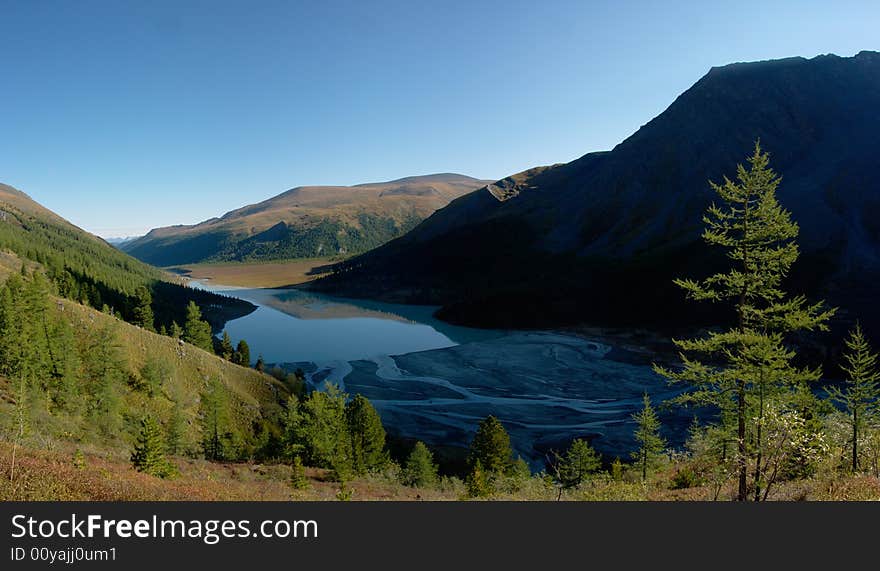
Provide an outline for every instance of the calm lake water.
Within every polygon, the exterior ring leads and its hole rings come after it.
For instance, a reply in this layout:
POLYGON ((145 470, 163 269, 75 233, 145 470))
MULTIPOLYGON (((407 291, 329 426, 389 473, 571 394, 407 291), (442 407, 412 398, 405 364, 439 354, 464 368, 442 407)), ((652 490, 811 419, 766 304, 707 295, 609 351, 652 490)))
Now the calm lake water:
POLYGON ((503 332, 473 329, 449 325, 432 317, 435 307, 403 305, 337 298, 291 289, 244 289, 192 280, 190 285, 244 299, 258 306, 257 310, 244 317, 228 322, 225 329, 235 343, 244 338, 251 348, 253 361, 261 353, 267 363, 352 361, 450 347, 463 343, 502 337, 503 332))

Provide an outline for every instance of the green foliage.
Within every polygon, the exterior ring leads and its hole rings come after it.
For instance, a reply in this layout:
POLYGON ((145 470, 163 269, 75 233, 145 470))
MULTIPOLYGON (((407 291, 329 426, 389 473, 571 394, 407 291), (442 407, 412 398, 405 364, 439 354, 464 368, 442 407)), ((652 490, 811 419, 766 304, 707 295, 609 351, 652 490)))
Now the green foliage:
POLYGON ((382 470, 388 463, 390 459, 386 447, 386 434, 379 415, 368 399, 361 395, 357 395, 347 403, 345 410, 347 425, 351 440, 351 454, 352 468, 355 474, 361 475, 382 470))
POLYGON ((180 339, 183 337, 184 333, 183 329, 179 325, 176 321, 172 321, 171 325, 168 332, 170 337, 176 339, 180 339))
POLYGON ((134 307, 132 311, 132 323, 142 327, 150 331, 154 331, 154 316, 152 308, 152 295, 149 289, 144 285, 139 285, 135 290, 133 298, 134 307))
POLYGON ((439 479, 438 474, 438 467, 434 462, 433 455, 426 445, 422 441, 417 441, 407 459, 400 473, 401 481, 404 485, 423 488, 433 487, 437 485, 439 479))
POLYGON ((289 452, 293 455, 301 455, 308 465, 332 470, 338 479, 346 481, 352 472, 352 444, 345 412, 347 395, 339 390, 337 386, 327 383, 325 391, 315 391, 302 401, 295 397, 290 398, 285 422, 286 440, 289 452))
POLYGON ((674 341, 681 351, 682 368, 674 370, 657 366, 654 370, 671 381, 688 383, 694 389, 678 399, 679 403, 708 405, 718 408, 720 421, 735 433, 739 500, 746 500, 749 488, 749 465, 753 464, 752 486, 757 499, 768 468, 763 461, 768 445, 763 419, 771 402, 792 406, 797 399, 809 394, 808 384, 821 376, 820 369, 798 367, 794 364, 795 352, 786 345, 786 338, 796 331, 827 330, 826 323, 834 311, 823 309, 822 304, 808 304, 803 296, 789 297, 781 287, 799 253, 795 240, 799 230, 787 211, 780 206, 775 195, 780 180, 769 167, 769 156, 756 144, 747 169, 740 164, 737 169, 737 183, 725 178, 723 184, 712 183, 712 187, 722 201, 722 206, 712 204, 704 218, 706 228, 702 237, 708 245, 724 248, 731 265, 730 269, 699 281, 684 279, 676 281, 690 299, 729 303, 733 307, 737 324, 723 331, 714 331, 701 338, 674 341))
POLYGON ((242 366, 249 367, 251 359, 249 346, 246 341, 242 339, 237 345, 233 356, 232 361, 237 364, 242 366))
POLYGON ((873 352, 858 323, 845 341, 847 349, 845 353, 842 368, 846 375, 845 387, 832 387, 828 389, 829 395, 833 400, 844 406, 848 416, 851 438, 851 467, 853 472, 859 471, 859 441, 865 437, 866 428, 877 415, 880 402, 880 373, 877 368, 877 355, 873 352))
POLYGON ((230 425, 229 397, 225 388, 219 380, 212 379, 201 396, 202 447, 206 459, 213 461, 221 461, 228 460, 234 457, 235 436, 230 425))
POLYGON ((494 487, 491 482, 489 477, 483 467, 481 461, 478 459, 473 462, 465 482, 467 490, 469 496, 477 498, 483 498, 491 496, 495 491, 494 487))
POLYGON ((172 407, 166 428, 166 450, 168 454, 175 455, 181 453, 183 448, 186 429, 186 423, 183 411, 183 406, 179 399, 174 399, 172 407))
POLYGON ((191 301, 187 306, 186 313, 186 318, 183 335, 183 340, 210 353, 214 353, 213 344, 213 339, 210 325, 202 319, 202 314, 200 308, 195 302, 191 301))
POLYGON ((591 476, 601 470, 601 457, 584 439, 574 439, 564 456, 557 456, 556 463, 556 479, 563 488, 573 488, 579 486, 591 476))
POLYGON ((254 367, 256 371, 262 372, 266 371, 265 370, 265 362, 262 355, 259 355, 254 367))
POLYGON ((136 470, 158 477, 165 478, 174 475, 175 470, 165 457, 165 448, 161 428, 152 417, 148 416, 142 419, 140 432, 135 446, 131 456, 131 462, 136 470))
POLYGON ((292 469, 290 482, 292 487, 296 490, 304 490, 310 488, 310 483, 306 475, 303 463, 299 455, 294 455, 291 465, 292 469))
POLYGON ((149 357, 141 368, 139 376, 135 378, 134 386, 137 390, 141 390, 147 393, 148 396, 152 397, 156 396, 162 388, 164 383, 171 380, 174 373, 174 366, 166 360, 153 357, 149 357))
POLYGON ((660 435, 661 424, 651 404, 649 395, 645 393, 643 397, 643 406, 642 410, 634 414, 633 418, 637 424, 635 439, 639 444, 639 448, 633 456, 640 466, 642 482, 647 479, 649 468, 653 467, 660 458, 666 446, 666 442, 660 435))
POLYGON ((224 331, 220 340, 218 353, 223 359, 232 361, 235 351, 233 347, 231 339, 228 332, 224 331))
POLYGON ((509 435, 496 417, 491 415, 481 421, 469 449, 468 463, 472 470, 479 463, 482 471, 492 474, 506 474, 512 465, 512 453, 509 435))

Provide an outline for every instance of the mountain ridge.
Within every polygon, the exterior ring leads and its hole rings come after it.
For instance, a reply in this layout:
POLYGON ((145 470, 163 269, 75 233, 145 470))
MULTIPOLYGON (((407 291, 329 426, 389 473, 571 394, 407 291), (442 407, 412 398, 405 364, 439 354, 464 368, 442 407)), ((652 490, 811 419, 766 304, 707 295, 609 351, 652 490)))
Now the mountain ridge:
POLYGON ((144 261, 163 266, 206 261, 255 261, 289 259, 327 255, 344 255, 367 250, 400 235, 445 204, 490 182, 452 173, 439 173, 350 186, 302 186, 292 188, 268 199, 241 207, 193 225, 179 225, 153 229, 146 235, 123 245, 124 250, 144 261), (280 229, 279 223, 285 223, 284 232, 264 233, 273 228, 280 229))
MULTIPOLYGON (((442 305, 439 316, 465 324, 489 326, 551 326, 583 320, 631 322, 641 319, 662 323, 671 312, 686 311, 672 279, 724 261, 699 241, 702 215, 713 199, 708 181, 734 175, 758 139, 771 156, 771 166, 783 176, 779 198, 800 224, 804 254, 791 280, 796 290, 829 297, 833 303, 852 300, 846 291, 858 291, 867 274, 880 274, 876 252, 880 244, 880 188, 870 175, 880 147, 880 53, 864 51, 853 57, 823 56, 733 64, 711 69, 660 113, 611 150, 587 154, 567 164, 529 170, 508 178, 513 191, 501 202, 488 187, 452 202, 401 238, 337 266, 335 274, 308 286, 334 293, 442 305), (626 299, 627 283, 642 283, 649 289, 641 299, 626 299), (543 311, 521 308, 536 297, 548 299, 543 311)), ((864 299, 852 304, 854 311, 874 313, 864 299)))

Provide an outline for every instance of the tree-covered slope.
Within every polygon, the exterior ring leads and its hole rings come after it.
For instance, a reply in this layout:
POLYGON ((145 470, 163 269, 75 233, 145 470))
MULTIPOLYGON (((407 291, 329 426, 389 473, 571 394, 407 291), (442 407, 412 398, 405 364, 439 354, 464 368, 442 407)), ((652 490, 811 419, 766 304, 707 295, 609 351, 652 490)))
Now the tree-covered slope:
POLYGON ((244 207, 192 226, 175 226, 155 229, 143 237, 127 242, 120 247, 128 253, 151 264, 162 266, 210 261, 246 261, 275 260, 351 254, 367 251, 407 232, 422 220, 451 201, 478 188, 487 182, 456 174, 437 174, 348 187, 316 186, 295 188, 262 202, 244 207))
POLYGON ((439 315, 449 320, 489 326, 536 326, 581 321, 656 324, 683 313, 704 321, 712 317, 683 305, 672 278, 706 270, 724 259, 699 247, 701 216, 713 199, 708 181, 731 175, 759 138, 783 179, 778 197, 801 227, 802 256, 789 278, 792 288, 821 296, 842 307, 841 318, 859 316, 880 323, 880 315, 871 293, 880 274, 880 184, 876 171, 880 153, 880 53, 864 51, 853 57, 824 56, 728 65, 712 69, 663 112, 609 152, 591 153, 567 164, 535 169, 505 179, 450 203, 402 238, 338 266, 335 274, 310 286, 337 293, 444 305, 439 315))
POLYGON ((132 320, 138 301, 136 294, 139 287, 146 287, 151 293, 155 327, 170 327, 172 322, 183 323, 185 306, 191 300, 200 305, 206 318, 216 328, 231 317, 247 314, 255 308, 250 303, 186 287, 173 281, 170 276, 114 248, 102 240, 82 230, 35 202, 22 192, 9 186, 0 184, 0 251, 14 254, 15 261, 0 265, 10 271, 25 261, 43 267, 60 296, 81 302, 97 309, 107 308, 127 320, 132 320))

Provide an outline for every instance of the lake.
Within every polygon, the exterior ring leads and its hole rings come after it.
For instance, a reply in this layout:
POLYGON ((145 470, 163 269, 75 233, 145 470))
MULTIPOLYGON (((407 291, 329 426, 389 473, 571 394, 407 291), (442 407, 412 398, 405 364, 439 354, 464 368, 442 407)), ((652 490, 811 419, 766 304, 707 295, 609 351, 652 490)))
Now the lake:
MULTIPOLYGON (((573 437, 586 437, 605 455, 627 457, 633 446, 631 414, 639 408, 645 390, 657 401, 676 395, 648 366, 620 358, 605 343, 563 333, 547 331, 492 331, 453 326, 433 318, 434 307, 389 304, 364 300, 340 299, 309 292, 287 289, 246 289, 199 283, 193 285, 245 299, 259 306, 253 313, 225 324, 233 343, 244 338, 249 344, 253 359, 262 354, 266 362, 292 370, 302 367, 311 386, 321 387, 326 380, 337 384, 350 394, 359 393, 368 397, 380 413, 388 431, 436 445, 467 446, 479 421, 490 413, 496 415, 508 429, 515 451, 537 469, 541 468, 550 449, 564 449, 573 437)), ((679 410, 661 412, 670 441, 682 441, 689 420, 679 410)))

